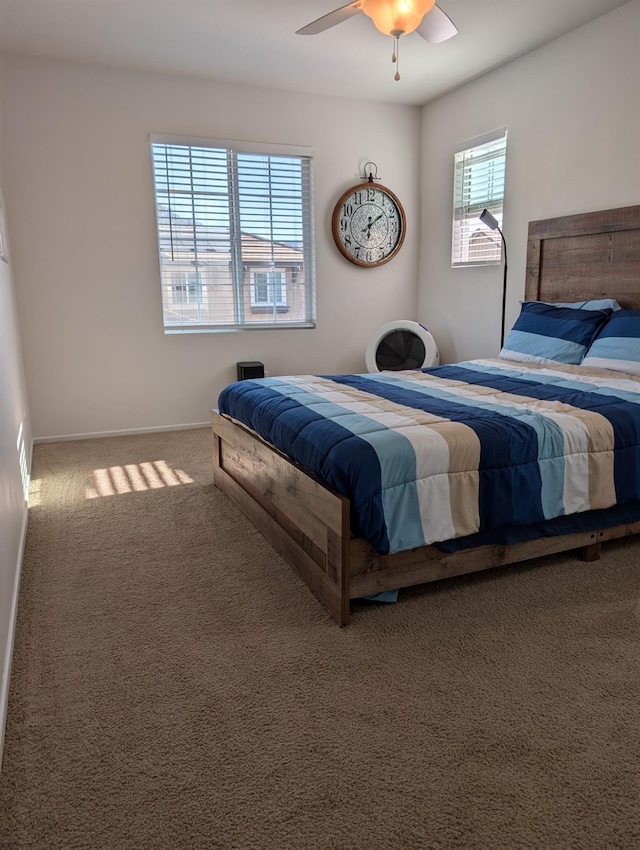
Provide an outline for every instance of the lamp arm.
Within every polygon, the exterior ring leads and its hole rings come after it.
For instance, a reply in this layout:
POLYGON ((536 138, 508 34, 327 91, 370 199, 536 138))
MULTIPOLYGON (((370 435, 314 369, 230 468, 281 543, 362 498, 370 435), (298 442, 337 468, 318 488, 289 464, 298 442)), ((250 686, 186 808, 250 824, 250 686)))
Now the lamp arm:
POLYGON ((501 350, 504 345, 505 331, 506 297, 507 283, 507 270, 508 266, 507 259, 507 247, 505 238, 500 228, 496 227, 501 236, 504 252, 503 288, 502 299, 501 330, 501 350))

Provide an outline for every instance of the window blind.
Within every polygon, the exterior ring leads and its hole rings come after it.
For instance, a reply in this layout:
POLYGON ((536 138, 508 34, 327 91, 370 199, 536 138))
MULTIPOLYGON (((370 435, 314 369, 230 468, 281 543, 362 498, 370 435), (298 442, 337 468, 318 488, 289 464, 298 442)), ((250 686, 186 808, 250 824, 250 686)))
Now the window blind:
POLYGON ((182 140, 153 136, 151 142, 164 326, 166 332, 297 327, 312 327, 315 319, 313 222, 312 217, 312 161, 310 153, 299 153, 282 146, 282 153, 268 145, 262 153, 259 146, 201 140, 182 140), (256 274, 259 280, 278 281, 282 285, 265 287, 257 301, 255 289, 256 274), (185 274, 189 282, 188 298, 184 291, 185 274))
POLYGON ((480 214, 486 207, 502 226, 506 157, 506 130, 503 129, 455 153, 454 172, 454 199, 452 253, 452 267, 496 263, 501 261, 502 242, 499 233, 488 228, 479 221, 480 214))

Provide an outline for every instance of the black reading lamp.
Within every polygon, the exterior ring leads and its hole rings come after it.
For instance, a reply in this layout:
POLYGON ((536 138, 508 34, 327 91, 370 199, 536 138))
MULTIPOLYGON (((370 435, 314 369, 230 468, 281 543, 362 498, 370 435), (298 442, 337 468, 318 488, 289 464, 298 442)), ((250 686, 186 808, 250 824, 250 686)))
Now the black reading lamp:
POLYGON ((493 230, 497 230, 501 237, 504 250, 503 294, 502 297, 502 310, 501 333, 501 342, 500 349, 504 346, 505 326, 506 294, 507 282, 507 248, 504 236, 496 218, 485 208, 479 216, 480 221, 493 230))

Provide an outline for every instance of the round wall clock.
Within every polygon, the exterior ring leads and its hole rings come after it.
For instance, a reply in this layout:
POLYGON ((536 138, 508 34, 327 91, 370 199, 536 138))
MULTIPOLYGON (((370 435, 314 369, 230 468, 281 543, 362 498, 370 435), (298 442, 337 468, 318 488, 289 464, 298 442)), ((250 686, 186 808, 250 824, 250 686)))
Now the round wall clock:
POLYGON ((337 246, 343 255, 351 262, 362 267, 377 267, 391 260, 400 249, 404 240, 406 227, 406 216, 401 203, 395 194, 384 186, 375 184, 371 175, 368 181, 352 187, 345 192, 335 206, 332 217, 332 233, 337 246))

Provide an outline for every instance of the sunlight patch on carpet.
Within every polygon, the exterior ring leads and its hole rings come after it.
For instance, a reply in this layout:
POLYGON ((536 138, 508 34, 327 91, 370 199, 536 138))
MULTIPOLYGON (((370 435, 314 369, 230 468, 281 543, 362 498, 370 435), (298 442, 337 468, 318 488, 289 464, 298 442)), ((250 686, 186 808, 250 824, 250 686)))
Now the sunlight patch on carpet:
POLYGON ((42 501, 42 483, 41 479, 34 479, 32 478, 29 483, 28 506, 31 508, 39 506, 42 501))
POLYGON ((24 429, 23 424, 21 421, 19 428, 17 440, 17 450, 19 459, 22 487, 23 489, 24 499, 28 504, 29 500, 29 491, 30 487, 29 472, 26 449, 24 438, 24 429))
POLYGON ((173 469, 163 460, 98 469, 93 470, 94 484, 85 488, 85 498, 90 499, 136 492, 140 492, 185 484, 193 483, 193 479, 181 469, 173 469))

